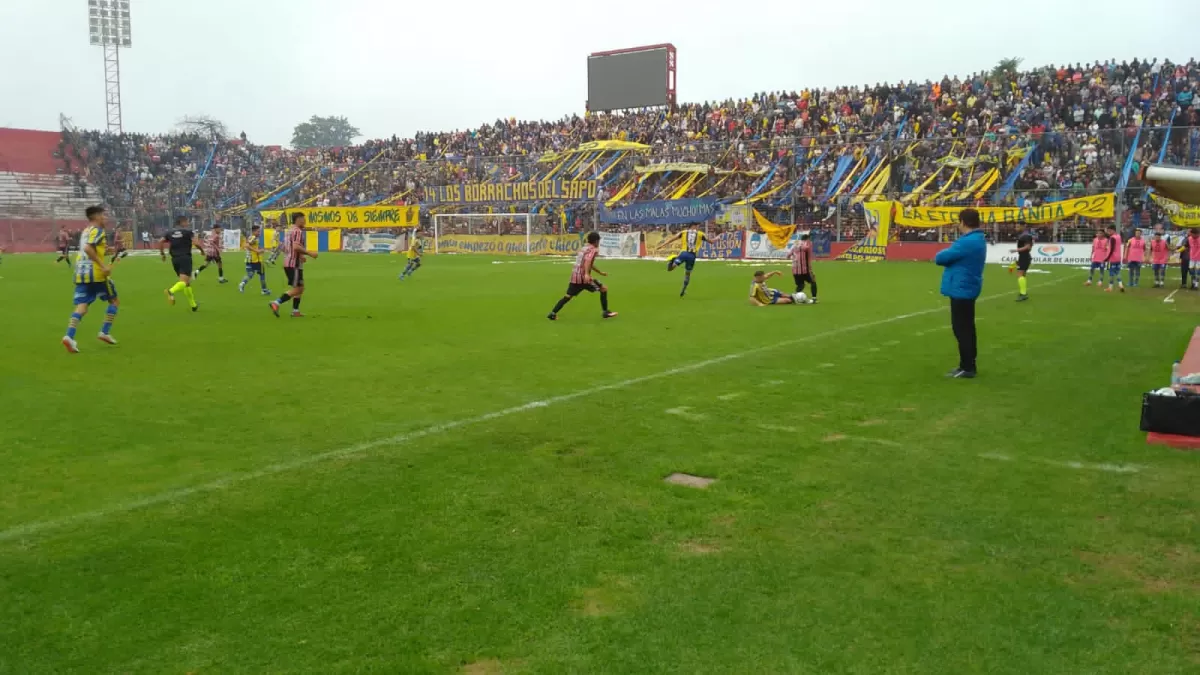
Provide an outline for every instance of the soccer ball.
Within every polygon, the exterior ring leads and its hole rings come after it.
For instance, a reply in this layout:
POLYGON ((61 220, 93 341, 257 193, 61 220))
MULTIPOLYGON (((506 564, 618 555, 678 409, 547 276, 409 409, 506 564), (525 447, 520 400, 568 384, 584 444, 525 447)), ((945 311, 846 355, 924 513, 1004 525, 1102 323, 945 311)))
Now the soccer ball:
POLYGON ((805 293, 801 292, 797 292, 792 295, 793 301, 798 304, 807 304, 808 299, 805 293))

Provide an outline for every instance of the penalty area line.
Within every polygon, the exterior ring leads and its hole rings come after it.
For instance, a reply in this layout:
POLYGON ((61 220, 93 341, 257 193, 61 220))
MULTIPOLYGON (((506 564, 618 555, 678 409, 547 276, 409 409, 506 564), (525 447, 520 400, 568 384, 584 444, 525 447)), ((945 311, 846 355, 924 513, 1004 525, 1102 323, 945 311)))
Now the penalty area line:
MULTIPOLYGON (((316 464, 360 456, 378 448, 402 445, 428 437, 534 410, 589 397, 600 393, 628 388, 639 384, 697 371, 716 365, 818 340, 891 324, 909 319, 947 311, 946 307, 941 306, 841 327, 688 364, 648 375, 632 378, 542 399, 472 417, 436 424, 417 430, 282 462, 271 464, 252 471, 234 474, 194 486, 162 492, 112 506, 56 518, 19 524, 0 531, 0 541, 9 541, 87 522, 95 521, 155 506, 177 502, 193 496, 219 491, 263 478, 299 470, 316 464)), ((1010 292, 981 297, 980 302, 1012 296, 1010 292)), ((1054 284, 1067 278, 1065 276, 1043 286, 1054 284)))

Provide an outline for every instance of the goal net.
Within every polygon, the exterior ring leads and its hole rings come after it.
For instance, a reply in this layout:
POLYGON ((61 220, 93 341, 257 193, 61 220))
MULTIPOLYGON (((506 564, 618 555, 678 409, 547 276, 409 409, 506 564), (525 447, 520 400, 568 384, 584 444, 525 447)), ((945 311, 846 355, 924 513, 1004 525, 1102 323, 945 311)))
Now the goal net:
POLYGON ((412 237, 420 235, 417 229, 412 227, 380 227, 376 228, 346 228, 341 230, 341 250, 349 252, 376 253, 386 253, 406 250, 412 237))
MULTIPOLYGON (((435 253, 523 256, 527 255, 574 256, 582 247, 587 230, 580 227, 570 228, 564 219, 544 214, 437 214, 432 217, 433 241, 428 250, 435 253)), ((600 255, 606 257, 637 258, 644 254, 641 234, 637 232, 601 232, 600 255)))
POLYGON ((433 233, 432 253, 477 253, 497 255, 535 255, 543 253, 542 239, 547 236, 553 236, 545 215, 528 213, 504 213, 500 214, 437 214, 432 217, 433 233))

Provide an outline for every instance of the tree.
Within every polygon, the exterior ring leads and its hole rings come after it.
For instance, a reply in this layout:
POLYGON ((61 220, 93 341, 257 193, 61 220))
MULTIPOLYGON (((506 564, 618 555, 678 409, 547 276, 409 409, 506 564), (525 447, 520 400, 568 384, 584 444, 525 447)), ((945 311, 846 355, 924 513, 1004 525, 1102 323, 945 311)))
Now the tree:
POLYGON ((1016 57, 1001 59, 991 72, 991 79, 995 82, 1006 82, 1015 80, 1022 62, 1024 58, 1016 57))
POLYGON ((333 116, 325 117, 313 115, 309 121, 297 124, 294 128, 292 140, 292 146, 297 149, 340 147, 351 145, 354 138, 361 136, 359 129, 350 124, 346 117, 333 116))
POLYGON ((193 133, 205 136, 213 140, 223 140, 229 136, 226 125, 221 121, 207 115, 193 115, 182 118, 176 125, 179 130, 186 133, 193 133))

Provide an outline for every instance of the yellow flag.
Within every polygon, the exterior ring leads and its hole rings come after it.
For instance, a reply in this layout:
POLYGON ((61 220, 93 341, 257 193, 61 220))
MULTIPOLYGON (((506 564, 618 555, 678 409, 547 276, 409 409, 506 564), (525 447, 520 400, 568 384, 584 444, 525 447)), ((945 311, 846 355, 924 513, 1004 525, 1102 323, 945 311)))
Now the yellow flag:
POLYGON ((757 224, 767 236, 772 245, 777 249, 782 250, 786 249, 789 241, 796 228, 792 225, 785 226, 772 223, 756 209, 754 209, 754 216, 757 224))

